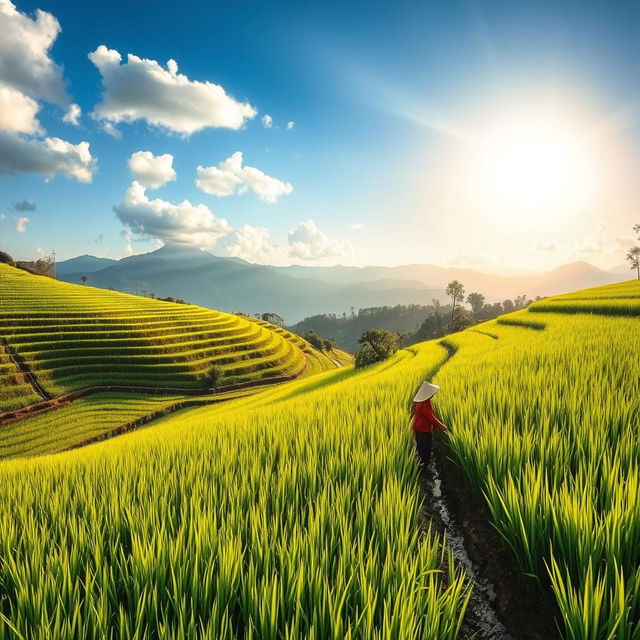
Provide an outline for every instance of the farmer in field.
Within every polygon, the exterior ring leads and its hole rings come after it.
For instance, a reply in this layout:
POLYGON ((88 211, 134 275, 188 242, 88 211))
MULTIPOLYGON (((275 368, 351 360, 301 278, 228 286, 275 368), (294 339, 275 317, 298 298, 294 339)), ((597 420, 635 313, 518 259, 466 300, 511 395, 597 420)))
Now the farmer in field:
POLYGON ((417 451, 424 466, 427 467, 430 461, 432 446, 432 429, 435 427, 444 431, 448 428, 438 419, 433 410, 431 399, 440 389, 440 387, 429 382, 425 381, 421 386, 413 399, 414 406, 413 423, 413 427, 417 451))

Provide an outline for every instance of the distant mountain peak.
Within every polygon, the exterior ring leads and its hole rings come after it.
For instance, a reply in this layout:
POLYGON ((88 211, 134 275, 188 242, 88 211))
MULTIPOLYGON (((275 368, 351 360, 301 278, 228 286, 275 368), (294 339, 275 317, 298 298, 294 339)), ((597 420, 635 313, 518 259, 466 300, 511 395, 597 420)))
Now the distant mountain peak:
POLYGON ((603 270, 583 260, 580 260, 575 262, 562 265, 552 270, 552 273, 556 273, 579 272, 604 273, 603 270))

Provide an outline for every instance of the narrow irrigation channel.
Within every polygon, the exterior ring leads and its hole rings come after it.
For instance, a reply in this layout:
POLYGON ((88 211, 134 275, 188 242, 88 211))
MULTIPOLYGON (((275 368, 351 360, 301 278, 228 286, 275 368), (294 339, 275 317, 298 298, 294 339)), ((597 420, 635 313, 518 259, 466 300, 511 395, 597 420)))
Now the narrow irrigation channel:
POLYGON ((428 473, 422 473, 426 496, 425 514, 445 535, 457 562, 465 568, 474 587, 474 594, 468 609, 464 636, 476 640, 560 640, 558 623, 562 618, 550 585, 546 581, 539 582, 523 574, 491 522, 491 517, 482 497, 472 492, 463 474, 450 457, 445 438, 436 438, 434 454, 428 473))
POLYGON ((468 606, 465 624, 465 633, 476 640, 514 640, 498 617, 492 605, 496 597, 494 586, 481 576, 478 569, 469 556, 465 547, 464 534, 454 517, 443 492, 442 481, 433 457, 428 470, 421 473, 426 495, 426 504, 427 516, 446 537, 446 544, 452 551, 455 561, 464 568, 474 588, 468 606))

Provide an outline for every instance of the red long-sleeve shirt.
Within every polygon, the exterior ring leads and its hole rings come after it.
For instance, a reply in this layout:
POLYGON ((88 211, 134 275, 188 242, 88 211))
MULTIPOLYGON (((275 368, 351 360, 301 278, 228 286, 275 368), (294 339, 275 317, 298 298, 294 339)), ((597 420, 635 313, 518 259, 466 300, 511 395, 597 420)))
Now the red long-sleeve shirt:
POLYGON ((426 400, 426 401, 414 403, 414 409, 413 430, 421 432, 431 432, 434 427, 444 430, 447 428, 434 414, 430 399, 426 400))

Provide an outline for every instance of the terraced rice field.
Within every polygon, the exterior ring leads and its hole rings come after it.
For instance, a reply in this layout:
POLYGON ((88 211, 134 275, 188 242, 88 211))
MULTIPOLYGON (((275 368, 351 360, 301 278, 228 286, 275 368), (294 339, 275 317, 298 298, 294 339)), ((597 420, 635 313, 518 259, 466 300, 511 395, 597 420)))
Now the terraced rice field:
POLYGON ((453 426, 449 441, 450 453, 465 473, 471 487, 484 494, 494 524, 520 567, 544 588, 552 590, 563 616, 560 627, 570 640, 597 639, 636 639, 640 637, 640 318, 640 283, 634 281, 571 294, 534 304, 529 311, 521 311, 477 327, 495 338, 468 331, 446 338, 458 351, 436 378, 446 391, 438 400, 445 420, 453 426))
MULTIPOLYGON (((227 383, 298 375, 305 369, 307 360, 298 343, 242 317, 192 306, 158 301, 110 291, 56 282, 50 279, 32 275, 0 264, 0 334, 26 363, 47 392, 54 395, 95 385, 114 384, 142 387, 203 388, 210 386, 208 376, 214 363, 224 368, 227 383)), ((0 361, 0 375, 13 384, 7 386, 0 399, 0 411, 33 402, 33 393, 7 361, 5 352, 0 361)))
POLYGON ((275 332, 298 347, 305 355, 307 362, 307 370, 304 371, 305 375, 314 375, 321 372, 336 368, 336 361, 341 366, 347 365, 353 363, 353 356, 337 349, 327 353, 319 351, 310 345, 306 340, 282 327, 278 327, 269 323, 259 320, 253 320, 260 326, 266 327, 275 332))
POLYGON ((449 639, 470 637, 464 619, 472 586, 441 538, 421 521, 422 496, 409 425, 409 401, 421 379, 434 377, 442 388, 435 405, 450 428, 447 449, 468 480, 469 490, 487 503, 491 519, 514 559, 535 585, 554 594, 560 608, 559 633, 569 640, 636 640, 640 635, 640 473, 639 465, 640 317, 611 311, 622 300, 640 298, 640 287, 633 282, 577 297, 592 297, 589 313, 522 311, 398 353, 393 359, 366 369, 342 368, 267 389, 248 398, 173 414, 146 428, 101 444, 55 456, 0 461, 0 610, 7 625, 0 625, 0 640, 20 634, 26 637, 195 637, 280 639, 395 638, 449 639))
POLYGON ((574 313, 595 313, 603 315, 623 315, 636 316, 640 315, 640 298, 638 294, 638 280, 628 282, 602 286, 562 295, 540 301, 531 305, 529 310, 535 312, 574 313))
MULTIPOLYGON (((250 398, 176 414, 149 428, 95 446, 54 457, 0 462, 0 559, 1 611, 19 633, 37 635, 45 626, 54 637, 108 638, 112 637, 313 638, 372 638, 413 637, 448 640, 457 637, 470 589, 437 535, 425 532, 420 525, 421 496, 412 452, 402 427, 412 386, 446 359, 447 351, 433 342, 370 370, 338 369, 265 391, 250 398)), ((0 638, 8 638, 13 632, 0 628, 0 638)))
POLYGON ((124 430, 128 426, 136 428, 132 421, 150 417, 166 410, 179 410, 184 406, 194 406, 222 402, 251 395, 260 391, 258 387, 218 393, 211 396, 188 397, 177 395, 166 395, 154 396, 137 393, 97 393, 80 398, 53 410, 0 426, 0 459, 57 453, 84 444, 100 437, 107 437, 124 430))
POLYGON ((42 398, 35 392, 33 388, 25 379, 20 370, 11 360, 3 345, 0 343, 0 411, 9 410, 30 404, 38 401, 42 398))

